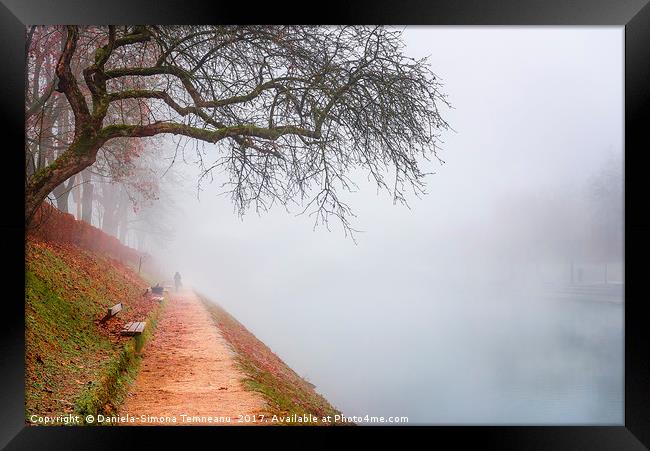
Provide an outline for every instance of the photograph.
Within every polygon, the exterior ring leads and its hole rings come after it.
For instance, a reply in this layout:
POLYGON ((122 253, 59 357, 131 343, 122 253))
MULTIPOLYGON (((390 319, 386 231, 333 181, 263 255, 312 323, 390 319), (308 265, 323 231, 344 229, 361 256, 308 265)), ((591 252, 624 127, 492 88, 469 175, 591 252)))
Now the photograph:
POLYGON ((29 426, 111 426, 624 425, 624 52, 625 30, 622 26, 540 27, 309 25, 29 25, 25 26, 25 424, 29 426))
POLYGON ((350 1, 297 8, 279 4, 153 0, 0 0, 0 99, 5 153, 0 240, 4 264, 0 367, 0 449, 59 451, 225 447, 279 449, 447 449, 641 451, 650 449, 650 342, 645 285, 650 266, 647 151, 650 116, 650 0, 350 1))

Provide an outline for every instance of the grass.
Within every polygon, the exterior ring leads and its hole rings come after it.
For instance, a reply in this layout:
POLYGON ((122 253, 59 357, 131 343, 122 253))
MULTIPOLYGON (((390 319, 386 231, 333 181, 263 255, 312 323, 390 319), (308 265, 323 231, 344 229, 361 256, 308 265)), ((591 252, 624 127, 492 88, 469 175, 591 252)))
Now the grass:
POLYGON ((92 316, 95 311, 93 303, 85 295, 73 304, 65 300, 61 292, 52 288, 51 284, 41 279, 32 272, 27 270, 26 277, 26 356, 29 364, 31 359, 35 364, 28 366, 26 386, 26 416, 33 414, 59 413, 56 404, 52 406, 51 394, 60 394, 62 399, 55 399, 65 413, 73 403, 67 394, 80 390, 97 368, 90 367, 87 362, 94 362, 96 355, 108 355, 112 350, 112 344, 107 337, 99 336, 92 330, 92 316))
POLYGON ((340 411, 333 407, 324 397, 317 393, 309 382, 297 374, 266 346, 221 307, 204 297, 199 295, 224 337, 236 354, 236 362, 246 376, 243 381, 245 388, 262 394, 266 400, 268 405, 267 415, 273 418, 275 424, 308 425, 332 425, 341 424, 334 421, 335 415, 341 415, 340 411), (294 415, 301 417, 308 414, 320 419, 318 423, 297 423, 286 419, 294 415), (321 420, 328 417, 332 418, 330 422, 321 420))
POLYGON ((157 325, 158 318, 166 303, 166 298, 148 317, 145 329, 141 334, 134 337, 125 344, 118 357, 110 360, 97 382, 84 390, 76 399, 76 412, 84 417, 89 414, 95 417, 99 414, 109 416, 117 413, 117 408, 123 401, 130 385, 135 379, 142 359, 140 353, 142 349, 153 333, 157 325))
POLYGON ((141 295, 147 284, 132 271, 115 260, 89 252, 72 245, 60 245, 29 239, 26 246, 25 299, 26 386, 25 415, 27 423, 32 415, 52 417, 72 413, 83 414, 112 413, 123 399, 128 383, 136 374, 140 359, 139 351, 155 327, 155 318, 164 306, 141 295), (128 320, 147 318, 147 326, 143 334, 135 340, 118 335, 123 323, 128 320), (116 317, 105 322, 100 321, 108 307, 122 301, 125 309, 116 317))

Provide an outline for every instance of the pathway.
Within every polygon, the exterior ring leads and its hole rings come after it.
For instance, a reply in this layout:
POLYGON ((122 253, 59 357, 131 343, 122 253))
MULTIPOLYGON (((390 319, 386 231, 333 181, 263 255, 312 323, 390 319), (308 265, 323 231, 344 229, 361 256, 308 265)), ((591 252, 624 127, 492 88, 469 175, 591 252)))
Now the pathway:
POLYGON ((245 376, 236 366, 233 353, 215 325, 209 313, 195 293, 190 290, 183 290, 178 293, 171 292, 165 308, 159 318, 157 328, 143 350, 143 358, 138 375, 119 412, 120 416, 128 415, 139 419, 134 425, 147 425, 174 424, 153 421, 149 418, 175 417, 178 425, 203 424, 221 424, 232 425, 256 423, 238 423, 239 415, 254 415, 264 410, 266 403, 259 393, 244 390, 240 380, 245 376), (188 423, 190 417, 201 417, 200 421, 188 423), (148 417, 145 422, 139 422, 141 415, 148 417), (224 423, 225 418, 231 418, 231 423, 224 423))

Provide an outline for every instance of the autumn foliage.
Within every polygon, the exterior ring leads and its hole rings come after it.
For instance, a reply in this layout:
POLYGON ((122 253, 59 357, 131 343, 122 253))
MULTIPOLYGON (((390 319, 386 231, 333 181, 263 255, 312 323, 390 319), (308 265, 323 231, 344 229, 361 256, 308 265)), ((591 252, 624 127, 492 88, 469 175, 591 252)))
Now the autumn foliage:
POLYGON ((141 255, 138 251, 122 244, 118 239, 83 221, 78 220, 71 214, 65 213, 45 203, 36 211, 34 227, 29 230, 28 234, 34 237, 48 242, 73 244, 83 249, 108 255, 125 263, 137 263, 141 255))
MULTIPOLYGON (((136 366, 135 355, 130 338, 121 336, 120 332, 125 322, 148 320, 160 304, 150 296, 142 296, 147 283, 129 266, 102 253, 84 249, 73 243, 63 241, 75 239, 74 228, 84 225, 57 211, 51 217, 51 223, 27 237, 25 252, 25 409, 27 423, 31 414, 56 416, 75 412, 88 411, 88 406, 99 406, 103 412, 113 412, 120 399, 118 395, 124 391, 124 385, 117 384, 126 369, 136 366), (123 310, 114 318, 106 319, 107 309, 118 302, 123 303, 123 310), (43 236, 52 237, 52 241, 44 240, 43 236)), ((86 238, 101 235, 99 230, 86 225, 86 238)), ((111 243, 107 236, 98 244, 107 249, 111 243)), ((116 255, 120 248, 114 246, 112 250, 116 255)))

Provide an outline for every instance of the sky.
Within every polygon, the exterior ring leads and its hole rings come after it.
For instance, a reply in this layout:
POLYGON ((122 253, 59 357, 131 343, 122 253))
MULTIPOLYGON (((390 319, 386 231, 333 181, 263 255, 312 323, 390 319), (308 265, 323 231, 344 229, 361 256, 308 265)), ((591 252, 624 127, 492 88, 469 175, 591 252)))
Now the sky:
POLYGON ((433 162, 424 167, 436 173, 427 177, 427 196, 409 199, 410 209, 394 203, 359 174, 359 191, 346 197, 357 216, 352 225, 361 230, 355 243, 337 226, 313 229, 313 219, 276 209, 261 215, 252 212, 239 219, 226 195, 218 197, 220 181, 205 185, 197 198, 195 167, 183 167, 187 184, 177 190, 176 238, 157 254, 171 272, 180 271, 185 283, 218 302, 345 414, 408 415, 413 424, 576 423, 620 424, 623 420, 622 306, 534 302, 529 268, 542 266, 564 268, 575 255, 569 252, 591 217, 584 188, 603 168, 623 158, 623 27, 405 27, 406 55, 428 58, 452 107, 441 112, 453 130, 443 133, 440 156, 445 164, 433 162))

